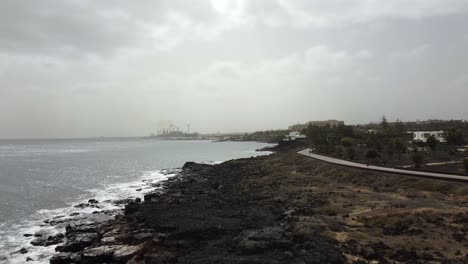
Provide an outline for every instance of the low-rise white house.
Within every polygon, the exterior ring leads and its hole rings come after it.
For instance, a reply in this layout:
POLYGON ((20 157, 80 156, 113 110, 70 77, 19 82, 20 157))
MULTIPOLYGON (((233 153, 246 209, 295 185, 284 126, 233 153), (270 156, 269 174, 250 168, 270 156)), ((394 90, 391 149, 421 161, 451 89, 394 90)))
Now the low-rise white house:
POLYGON ((437 140, 440 142, 446 142, 445 138, 444 137, 444 131, 416 131, 414 132, 413 133, 413 140, 419 142, 426 142, 427 140, 430 136, 434 136, 436 140, 437 140))
POLYGON ((284 136, 286 137, 282 140, 284 141, 293 141, 297 139, 305 139, 306 137, 305 135, 301 134, 299 133, 301 132, 293 131, 288 134, 284 136))

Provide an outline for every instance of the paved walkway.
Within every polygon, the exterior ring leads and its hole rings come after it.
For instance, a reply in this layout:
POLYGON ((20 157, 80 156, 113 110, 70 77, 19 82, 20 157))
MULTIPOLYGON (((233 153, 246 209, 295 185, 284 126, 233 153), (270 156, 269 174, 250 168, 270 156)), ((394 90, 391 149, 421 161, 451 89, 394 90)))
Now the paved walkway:
POLYGON ((321 155, 310 152, 310 149, 306 149, 298 152, 298 153, 315 159, 334 164, 339 165, 367 170, 384 172, 398 174, 420 177, 437 179, 450 180, 455 181, 468 182, 468 176, 456 175, 440 173, 429 172, 419 171, 414 171, 380 166, 370 165, 339 159, 321 155))

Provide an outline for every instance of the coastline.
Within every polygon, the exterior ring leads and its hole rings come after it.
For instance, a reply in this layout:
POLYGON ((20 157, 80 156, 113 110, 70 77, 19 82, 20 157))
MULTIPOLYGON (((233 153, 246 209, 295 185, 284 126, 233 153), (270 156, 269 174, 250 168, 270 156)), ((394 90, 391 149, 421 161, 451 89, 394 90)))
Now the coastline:
POLYGON ((158 189, 158 183, 176 175, 180 169, 163 169, 154 171, 147 171, 136 180, 125 182, 120 182, 109 184, 103 189, 90 189, 79 199, 71 203, 66 207, 61 207, 53 209, 43 209, 38 211, 34 219, 25 221, 16 225, 16 228, 11 228, 11 235, 4 235, 11 239, 14 244, 23 246, 9 252, 7 255, 0 255, 0 263, 23 263, 27 261, 30 263, 49 263, 49 259, 55 252, 55 246, 62 244, 65 239, 62 235, 65 233, 67 225, 72 224, 78 225, 84 222, 100 222, 111 219, 116 215, 122 213, 126 203, 139 197, 143 198, 144 193, 148 191, 158 189))
POLYGON ((155 186, 156 190, 139 199, 129 201, 122 214, 96 220, 68 223, 63 238, 65 242, 58 247, 58 252, 51 258, 51 263, 273 263, 366 263, 370 261, 412 263, 426 263, 446 261, 450 263, 464 263, 467 259, 468 188, 448 182, 407 177, 403 179, 397 175, 365 172, 341 168, 300 157, 291 151, 282 151, 272 155, 232 160, 213 165, 188 162, 177 175, 155 186), (429 243, 442 234, 446 234, 443 242, 429 243), (443 248, 448 244, 452 245, 450 249, 443 248))

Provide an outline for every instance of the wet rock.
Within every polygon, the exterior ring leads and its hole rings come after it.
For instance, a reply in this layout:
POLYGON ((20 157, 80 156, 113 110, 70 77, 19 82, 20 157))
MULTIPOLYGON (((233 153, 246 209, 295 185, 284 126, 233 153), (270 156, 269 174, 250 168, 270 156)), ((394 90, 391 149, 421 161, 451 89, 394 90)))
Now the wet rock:
POLYGON ((138 241, 144 241, 151 240, 153 238, 153 234, 151 233, 139 233, 134 235, 133 234, 133 238, 138 241))
POLYGON ((34 260, 30 257, 27 257, 26 260, 26 262, 32 261, 34 260))
POLYGON ((125 207, 124 212, 125 215, 129 215, 133 213, 137 212, 140 207, 140 203, 137 203, 133 201, 129 202, 125 207))
POLYGON ((72 225, 68 225, 66 228, 66 235, 69 236, 70 234, 81 233, 97 233, 99 228, 99 227, 98 223, 92 223, 90 224, 86 224, 72 225))
POLYGON ((149 193, 144 195, 144 201, 150 201, 151 199, 160 197, 160 193, 156 192, 152 193, 149 193))
POLYGON ((125 263, 132 258, 142 252, 144 248, 144 244, 139 244, 141 245, 129 246, 121 246, 116 248, 113 255, 113 259, 118 262, 121 263, 125 263))
POLYGON ((99 239, 98 234, 94 233, 78 233, 70 237, 69 237, 65 244, 60 246, 56 246, 56 251, 65 252, 76 252, 82 250, 87 247, 91 245, 99 239))
POLYGON ((33 236, 33 234, 23 234, 24 237, 29 237, 33 236))
POLYGON ((28 250, 24 248, 21 248, 19 251, 19 253, 24 254, 28 253, 28 250))
POLYGON ((58 253, 51 257, 50 262, 50 264, 65 264, 78 263, 81 259, 80 254, 74 253, 67 253, 61 252, 63 253, 58 253))
POLYGON ((101 247, 89 248, 85 249, 82 253, 82 261, 86 263, 102 263, 111 262, 114 252, 115 248, 111 246, 99 246, 101 247))
POLYGON ((152 236, 154 237, 152 239, 153 243, 158 244, 163 242, 167 239, 168 235, 167 233, 158 233, 152 236))
POLYGON ((80 214, 81 213, 75 212, 74 213, 70 213, 69 216, 76 216, 80 214))
POLYGON ((108 245, 115 244, 115 237, 105 237, 103 238, 102 238, 100 242, 105 245, 108 245))

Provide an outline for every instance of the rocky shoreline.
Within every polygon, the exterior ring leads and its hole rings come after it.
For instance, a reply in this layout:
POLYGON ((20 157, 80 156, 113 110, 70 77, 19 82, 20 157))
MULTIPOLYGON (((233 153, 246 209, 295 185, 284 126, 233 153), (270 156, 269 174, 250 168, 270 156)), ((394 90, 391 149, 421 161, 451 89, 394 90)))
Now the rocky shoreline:
MULTIPOLYGON (((460 184, 377 173, 372 173, 337 167, 301 157, 293 152, 284 151, 273 155, 227 161, 221 164, 213 165, 186 163, 178 175, 155 186, 156 190, 145 195, 143 199, 129 200, 123 211, 101 211, 87 217, 61 222, 60 218, 49 220, 48 224, 63 225, 66 232, 47 236, 34 233, 36 245, 57 244, 56 253, 50 260, 51 264, 74 263, 466 263, 468 259, 468 188, 460 184)), ((99 206, 99 201, 91 200, 82 207, 99 206)))

